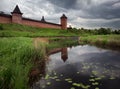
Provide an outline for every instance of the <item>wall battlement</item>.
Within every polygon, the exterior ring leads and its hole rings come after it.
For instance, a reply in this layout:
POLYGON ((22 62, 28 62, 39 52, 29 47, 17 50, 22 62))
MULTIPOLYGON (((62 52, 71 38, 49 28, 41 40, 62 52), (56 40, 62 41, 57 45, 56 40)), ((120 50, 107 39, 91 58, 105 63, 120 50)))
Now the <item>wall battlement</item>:
POLYGON ((61 21, 60 22, 62 23, 58 24, 45 21, 44 16, 43 16, 41 20, 36 20, 22 17, 23 14, 20 10, 17 4, 15 8, 13 11, 13 13, 12 11, 10 16, 10 14, 0 13, 0 23, 14 23, 26 25, 35 27, 44 28, 48 28, 63 29, 67 29, 67 17, 66 17, 64 13, 60 18, 61 21))

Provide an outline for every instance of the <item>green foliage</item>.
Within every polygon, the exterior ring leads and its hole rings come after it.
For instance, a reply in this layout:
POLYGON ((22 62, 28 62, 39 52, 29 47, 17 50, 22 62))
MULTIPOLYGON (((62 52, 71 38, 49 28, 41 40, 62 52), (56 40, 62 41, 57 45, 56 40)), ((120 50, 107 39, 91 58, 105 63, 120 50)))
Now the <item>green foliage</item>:
POLYGON ((98 28, 97 34, 102 35, 111 34, 112 32, 110 28, 100 28, 99 30, 98 28))
POLYGON ((37 58, 40 60, 43 58, 43 54, 42 54, 35 49, 34 47, 32 38, 20 37, 13 37, 11 38, 0 38, 0 89, 28 89, 28 78, 29 80, 28 74, 30 70, 33 65, 33 59, 34 61, 36 57, 37 58))
POLYGON ((0 30, 3 30, 3 26, 1 24, 0 26, 0 30))
POLYGON ((2 25, 4 28, 4 30, 1 30, 0 33, 0 37, 33 37, 48 36, 76 36, 76 33, 71 32, 67 30, 54 29, 48 28, 40 28, 23 25, 17 24, 2 24, 2 25))
POLYGON ((120 34, 120 30, 115 30, 111 32, 114 34, 120 34))
POLYGON ((120 34, 120 30, 113 30, 109 28, 105 28, 93 29, 89 29, 79 28, 81 29, 73 28, 69 28, 66 30, 55 29, 47 28, 40 28, 23 25, 17 24, 0 24, 0 37, 36 37, 45 36, 49 37, 58 36, 83 36, 96 35, 100 35, 115 34, 120 34), (3 29, 4 27, 4 31, 3 29))
POLYGON ((108 47, 115 49, 119 49, 120 47, 120 35, 91 35, 93 36, 80 37, 80 45, 81 43, 84 44, 82 43, 87 44, 98 45, 100 47, 105 47, 110 48, 108 47))
POLYGON ((110 28, 103 28, 93 29, 89 29, 79 28, 81 29, 74 28, 70 28, 69 31, 77 34, 78 35, 82 36, 95 35, 101 35, 114 34, 120 34, 120 30, 119 29, 117 30, 113 30, 110 28))
POLYGON ((78 45, 78 37, 72 37, 64 38, 66 37, 62 38, 51 38, 49 44, 48 46, 47 44, 47 48, 50 49, 56 48, 69 47, 78 45))

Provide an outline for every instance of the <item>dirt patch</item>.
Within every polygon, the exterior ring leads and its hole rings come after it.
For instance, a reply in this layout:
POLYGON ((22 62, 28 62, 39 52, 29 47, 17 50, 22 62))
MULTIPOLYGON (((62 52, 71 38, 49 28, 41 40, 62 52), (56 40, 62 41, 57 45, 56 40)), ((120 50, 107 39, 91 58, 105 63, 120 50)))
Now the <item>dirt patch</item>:
POLYGON ((38 48, 39 44, 42 43, 49 43, 49 38, 44 38, 38 37, 40 38, 34 38, 33 41, 35 48, 38 48))

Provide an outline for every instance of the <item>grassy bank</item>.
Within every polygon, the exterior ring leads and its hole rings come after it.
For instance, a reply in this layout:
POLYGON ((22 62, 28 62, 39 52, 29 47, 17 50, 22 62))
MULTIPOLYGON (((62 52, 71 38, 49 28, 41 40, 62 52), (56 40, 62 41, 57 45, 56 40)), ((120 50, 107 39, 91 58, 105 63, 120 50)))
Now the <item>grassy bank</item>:
POLYGON ((70 45, 75 45, 78 43, 75 41, 70 41, 72 40, 68 38, 67 40, 63 38, 63 39, 58 38, 54 38, 50 39, 50 43, 47 45, 44 44, 34 38, 20 37, 8 37, 10 38, 2 37, 4 38, 0 38, 0 89, 28 89, 30 88, 29 84, 30 85, 34 84, 32 83, 38 80, 35 79, 39 79, 36 77, 38 77, 42 74, 38 74, 39 73, 41 72, 44 76, 45 72, 45 57, 46 47, 46 45, 48 50, 49 48, 49 50, 54 48, 72 46, 70 45), (35 48, 35 44, 37 43, 37 45, 35 48), (35 73, 37 72, 37 74, 36 75, 35 73), (40 71, 40 72, 38 71, 39 69, 40 71), (34 75, 29 75, 32 74, 34 75))
POLYGON ((44 54, 42 52, 38 52, 44 48, 42 44, 41 46, 42 47, 38 50, 34 48, 33 40, 32 38, 20 37, 13 37, 11 38, 0 38, 0 89, 28 89, 28 82, 29 78, 28 76, 29 72, 33 65, 33 61, 37 59, 38 60, 42 60, 44 58, 44 54))
POLYGON ((47 45, 48 50, 54 49, 55 48, 59 48, 70 47, 75 46, 79 44, 78 41, 78 37, 67 37, 63 38, 57 37, 59 38, 55 37, 54 38, 50 38, 49 43, 49 45, 47 45))
POLYGON ((81 37, 80 38, 80 44, 88 44, 95 45, 101 47, 107 48, 120 49, 120 35, 90 35, 92 36, 88 36, 84 37, 85 36, 81 37))
POLYGON ((54 29, 48 28, 38 28, 24 25, 16 24, 0 24, 0 37, 33 37, 48 36, 46 37, 53 36, 77 36, 77 33, 72 32, 67 30, 54 29))

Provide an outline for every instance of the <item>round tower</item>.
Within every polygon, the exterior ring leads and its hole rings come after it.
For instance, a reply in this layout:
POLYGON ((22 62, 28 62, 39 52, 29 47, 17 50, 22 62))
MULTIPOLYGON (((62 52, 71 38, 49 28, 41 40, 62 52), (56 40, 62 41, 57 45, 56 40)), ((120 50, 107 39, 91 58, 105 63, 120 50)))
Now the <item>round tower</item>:
POLYGON ((12 17, 12 23, 16 23, 21 24, 22 22, 22 16, 23 12, 22 14, 17 4, 15 8, 13 11, 12 13, 11 11, 12 17))
POLYGON ((60 19, 61 19, 61 29, 67 29, 67 16, 66 18, 65 14, 63 14, 60 19))

